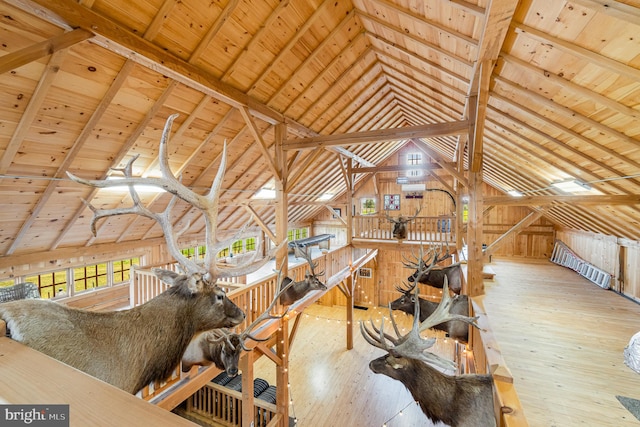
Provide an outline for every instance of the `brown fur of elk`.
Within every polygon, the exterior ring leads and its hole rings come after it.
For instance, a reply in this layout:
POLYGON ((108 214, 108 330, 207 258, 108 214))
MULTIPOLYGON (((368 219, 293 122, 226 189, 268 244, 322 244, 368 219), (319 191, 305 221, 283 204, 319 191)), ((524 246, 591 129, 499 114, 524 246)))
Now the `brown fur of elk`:
POLYGON ((301 248, 297 246, 293 248, 297 256, 300 256, 304 258, 309 265, 309 269, 305 273, 305 278, 301 281, 294 281, 289 277, 285 277, 280 284, 280 289, 288 288, 280 297, 280 303, 283 305, 289 305, 302 298, 308 293, 315 290, 326 290, 327 288, 325 284, 321 282, 318 277, 324 275, 324 271, 316 274, 315 269, 319 263, 312 261, 308 248, 301 248))
POLYGON ((20 300, 0 304, 0 317, 6 321, 11 338, 95 377, 133 394, 152 381, 163 380, 171 375, 195 332, 217 328, 234 326, 244 321, 245 313, 229 300, 220 288, 206 284, 200 277, 182 275, 166 270, 159 269, 153 272, 162 280, 172 286, 163 293, 143 304, 128 310, 105 312, 95 312, 71 308, 57 302, 45 300, 20 300))
POLYGON ((490 375, 471 374, 455 375, 448 375, 419 360, 403 357, 394 357, 390 353, 370 361, 369 366, 374 373, 382 374, 401 382, 409 391, 427 417, 434 423, 440 421, 452 427, 489 427, 497 425, 493 407, 493 381, 490 375))
POLYGON ((450 290, 456 294, 460 294, 462 287, 462 278, 461 263, 457 263, 443 267, 437 266, 437 264, 451 257, 447 244, 446 253, 440 257, 440 251, 432 247, 425 259, 422 254, 422 246, 420 251, 420 255, 416 257, 416 262, 405 260, 404 265, 409 268, 415 269, 414 273, 407 278, 408 282, 428 285, 442 290, 446 278, 448 282, 450 290))
MULTIPOLYGON (((405 288, 397 286, 395 287, 402 295, 397 299, 392 301, 389 305, 392 310, 399 310, 413 316, 416 296, 414 292, 416 285, 414 282, 413 286, 405 288)), ((435 325, 433 329, 444 331, 451 338, 465 344, 468 342, 468 333, 469 329, 468 325, 464 322, 454 320, 435 325)), ((452 313, 467 316, 469 315, 468 297, 465 295, 456 295, 453 299, 451 310, 452 313)), ((424 321, 436 310, 439 304, 436 302, 417 297, 420 308, 420 322, 424 321)))
POLYGON ((182 357, 181 364, 183 372, 188 372, 194 365, 207 366, 213 364, 219 369, 224 370, 229 377, 235 377, 238 373, 238 365, 240 356, 243 349, 240 334, 234 333, 227 329, 218 329, 207 331, 196 335, 189 344, 182 357))
MULTIPOLYGON (((232 332, 227 329, 219 329, 197 334, 190 342, 182 357, 181 363, 183 372, 189 371, 194 365, 207 366, 213 364, 219 369, 224 370, 229 377, 235 377, 238 373, 239 359, 243 350, 252 351, 245 344, 248 339, 258 342, 269 340, 267 338, 260 338, 252 334, 254 329, 263 322, 270 319, 280 319, 288 312, 288 308, 280 315, 270 314, 276 303, 283 294, 287 292, 292 284, 289 284, 279 291, 274 297, 268 308, 240 333, 232 332)), ((278 270, 276 282, 280 282, 282 270, 278 270)))
POLYGON ((165 237, 167 249, 185 273, 179 274, 166 270, 153 270, 157 277, 172 286, 163 293, 143 304, 128 310, 113 312, 93 312, 73 309, 51 301, 27 300, 1 304, 0 315, 7 323, 13 338, 83 371, 134 394, 151 381, 166 379, 179 363, 182 355, 195 334, 207 330, 234 326, 244 321, 245 315, 216 284, 218 278, 247 274, 265 264, 269 257, 256 261, 252 259, 236 267, 224 268, 216 263, 216 255, 220 249, 216 234, 218 214, 218 202, 226 166, 226 143, 222 149, 220 165, 207 194, 197 193, 188 188, 172 173, 168 160, 168 143, 172 124, 178 115, 174 114, 167 119, 160 142, 158 162, 162 177, 158 178, 132 177, 133 163, 138 157, 132 157, 124 168, 112 169, 125 175, 121 180, 86 180, 66 172, 73 181, 92 187, 101 188, 127 185, 133 203, 132 207, 99 209, 84 201, 93 213, 90 230, 96 235, 96 221, 113 215, 136 214, 155 220, 160 226, 165 237), (201 212, 205 223, 205 245, 207 249, 202 264, 188 258, 180 251, 177 240, 187 227, 177 232, 171 219, 171 211, 179 198, 201 212), (144 205, 136 190, 136 185, 150 185, 161 188, 172 196, 168 203, 157 203, 167 208, 161 212, 156 212, 144 205))
POLYGON ((403 240, 407 238, 408 232, 408 223, 417 217, 421 209, 422 208, 418 208, 414 216, 407 218, 401 215, 396 219, 390 217, 385 211, 386 218, 394 224, 392 232, 393 237, 399 240, 403 240))
POLYGON ((405 335, 401 335, 390 311, 390 316, 396 337, 384 332, 384 318, 379 328, 371 321, 372 330, 361 321, 360 328, 362 335, 369 344, 385 350, 387 354, 371 361, 368 366, 372 371, 402 382, 416 400, 427 417, 433 422, 442 422, 454 427, 496 426, 493 399, 493 381, 490 375, 469 374, 449 375, 439 369, 450 370, 456 368, 454 363, 428 351, 435 344, 435 338, 426 339, 420 336, 421 332, 443 322, 457 320, 476 326, 475 318, 451 313, 452 299, 445 279, 442 299, 436 310, 424 320, 420 322, 420 306, 417 299, 417 286, 415 291, 413 328, 405 335))

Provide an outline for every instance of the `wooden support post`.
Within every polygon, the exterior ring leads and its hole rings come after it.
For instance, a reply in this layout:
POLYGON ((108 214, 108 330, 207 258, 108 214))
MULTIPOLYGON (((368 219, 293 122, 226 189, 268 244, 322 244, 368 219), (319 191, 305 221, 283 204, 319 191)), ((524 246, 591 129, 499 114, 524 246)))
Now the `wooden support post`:
POLYGON ((353 334, 354 302, 354 286, 353 271, 347 279, 346 286, 350 293, 347 295, 346 312, 346 320, 347 318, 346 327, 346 346, 348 350, 353 349, 353 334))
POLYGON ((483 252, 482 247, 483 231, 483 189, 482 172, 470 172, 469 180, 470 184, 469 207, 469 217, 467 234, 468 240, 467 244, 468 266, 468 280, 466 283, 467 289, 462 292, 472 297, 484 294, 484 288, 482 272, 483 268, 483 252))
MULTIPOLYGON (((275 216, 277 243, 286 242, 287 238, 288 219, 287 210, 288 202, 287 187, 288 173, 287 169, 286 156, 282 149, 286 131, 286 124, 278 124, 275 128, 275 146, 276 168, 280 174, 281 179, 276 179, 276 193, 275 216)), ((280 326, 276 334, 276 354, 280 361, 276 366, 276 411, 280 418, 279 427, 288 427, 289 398, 288 385, 289 327, 287 314, 280 321, 280 326)), ((276 253, 276 268, 281 268, 283 277, 288 273, 288 248, 286 244, 276 253)), ((277 302, 277 310, 282 310, 282 306, 277 302)))
POLYGON ((276 333, 276 352, 281 358, 281 364, 276 364, 276 398, 277 414, 281 416, 280 427, 288 427, 289 423, 289 378, 288 374, 289 340, 288 334, 289 330, 288 320, 288 316, 284 316, 281 321, 281 326, 276 333))
POLYGON ((239 362, 239 367, 242 373, 242 427, 251 427, 255 418, 254 407, 255 409, 254 400, 254 378, 253 365, 254 361, 253 359, 254 351, 246 351, 241 354, 239 362))

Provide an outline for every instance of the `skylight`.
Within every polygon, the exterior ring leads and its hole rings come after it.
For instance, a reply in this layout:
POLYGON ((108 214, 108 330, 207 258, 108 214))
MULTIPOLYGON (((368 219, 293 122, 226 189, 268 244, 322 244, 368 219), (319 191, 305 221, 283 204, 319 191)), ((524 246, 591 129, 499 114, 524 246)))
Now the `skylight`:
POLYGON ((252 199, 275 199, 276 197, 276 193, 275 189, 266 188, 262 188, 256 192, 252 197, 252 199))
POLYGON ((568 193, 582 193, 589 192, 592 190, 590 186, 582 181, 573 179, 568 180, 560 181, 552 183, 551 186, 563 192, 568 193))

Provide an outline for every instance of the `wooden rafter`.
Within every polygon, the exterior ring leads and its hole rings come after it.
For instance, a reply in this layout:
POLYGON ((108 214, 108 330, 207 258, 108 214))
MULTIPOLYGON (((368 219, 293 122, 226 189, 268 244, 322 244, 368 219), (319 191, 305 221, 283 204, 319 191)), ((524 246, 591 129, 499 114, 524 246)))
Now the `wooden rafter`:
POLYGON ((367 131, 349 134, 337 134, 290 140, 285 142, 284 147, 287 150, 313 149, 319 147, 346 145, 353 145, 386 142, 392 140, 399 140, 417 138, 429 138, 438 136, 455 135, 468 131, 468 121, 463 120, 447 123, 441 123, 391 129, 387 129, 367 131))
MULTIPOLYGON (((70 0, 32 0, 50 13, 44 17, 54 24, 60 24, 49 16, 58 16, 65 20, 68 25, 75 28, 83 28, 95 34, 92 41, 108 50, 130 59, 146 67, 164 74, 179 82, 211 96, 236 108, 246 107, 251 110, 252 114, 272 124, 283 122, 287 122, 293 132, 306 136, 316 134, 304 126, 284 116, 280 113, 240 91, 232 86, 221 81, 209 73, 167 52, 162 48, 104 17, 96 12, 70 0)), ((40 12, 29 10, 25 4, 20 4, 27 12, 41 16, 40 12)))
POLYGON ((60 35, 44 41, 2 56, 2 61, 0 61, 0 74, 7 72, 72 46, 83 41, 93 37, 93 33, 82 29, 76 29, 64 33, 60 35))

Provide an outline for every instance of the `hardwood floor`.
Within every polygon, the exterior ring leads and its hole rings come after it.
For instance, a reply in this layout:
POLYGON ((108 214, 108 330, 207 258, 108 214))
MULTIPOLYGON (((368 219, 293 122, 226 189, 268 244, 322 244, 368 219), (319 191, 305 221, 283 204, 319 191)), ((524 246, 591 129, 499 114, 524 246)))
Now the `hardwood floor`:
MULTIPOLYGON (((289 415, 297 417, 299 427, 368 427, 383 426, 384 422, 389 427, 434 426, 425 416, 403 384, 383 375, 373 373, 368 366, 369 361, 383 355, 384 351, 371 346, 362 338, 357 325, 354 335, 354 349, 346 350, 345 307, 313 305, 306 309, 290 353, 290 393, 293 400, 289 415)), ((275 384, 275 370, 272 363, 264 357, 254 364, 256 376, 275 384)), ((431 335, 438 337, 434 352, 440 355, 453 358, 455 344, 440 332, 435 332, 431 335)), ((388 315, 387 309, 371 308, 367 310, 355 310, 356 320, 380 319, 383 315, 388 315)), ((412 317, 396 312, 395 317, 400 325, 410 328, 412 317)), ((384 324, 390 328, 388 319, 384 324)))
POLYGON ((616 394, 640 400, 640 375, 624 365, 623 350, 633 335, 640 330, 640 305, 611 291, 602 289, 570 270, 547 261, 494 260, 492 267, 496 273, 494 282, 485 281, 485 308, 506 362, 514 377, 514 383, 530 426, 558 427, 579 426, 639 426, 640 422, 616 400, 616 394))
MULTIPOLYGON (((484 304, 506 362, 515 379, 516 389, 531 427, 612 426, 639 426, 640 422, 618 402, 616 394, 640 400, 640 376, 623 363, 623 350, 633 334, 640 330, 640 305, 614 293, 600 288, 569 270, 544 260, 533 261, 494 259, 491 266, 496 273, 494 281, 485 281, 486 293, 484 304)), ((366 426, 411 427, 432 425, 413 401, 411 396, 401 383, 370 371, 368 362, 384 352, 367 344, 356 328, 353 350, 346 350, 345 308, 314 305, 305 310, 306 317, 298 330, 290 355, 290 390, 293 401, 290 415, 296 416, 300 427, 362 427, 366 426)), ((275 370, 272 363, 262 357, 255 365, 256 376, 275 384, 275 370)), ((355 311, 357 320, 379 319, 386 310, 379 308, 355 311)), ((452 355, 453 343, 439 340, 440 354, 452 355)), ((409 327, 411 318, 399 312, 395 317, 409 327)))

